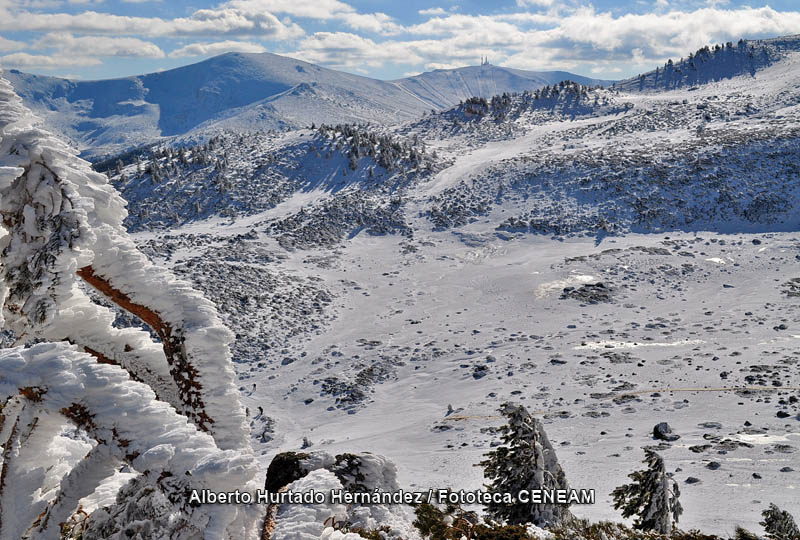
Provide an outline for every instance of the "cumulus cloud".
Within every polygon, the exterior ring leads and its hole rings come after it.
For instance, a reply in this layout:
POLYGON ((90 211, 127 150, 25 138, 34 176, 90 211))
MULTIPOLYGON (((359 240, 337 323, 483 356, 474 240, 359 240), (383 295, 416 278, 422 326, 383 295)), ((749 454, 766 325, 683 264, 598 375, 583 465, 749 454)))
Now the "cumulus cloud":
POLYGON ((354 69, 362 71, 364 67, 378 67, 386 63, 400 63, 415 64, 423 61, 422 57, 413 52, 408 43, 392 41, 384 41, 379 44, 371 39, 353 33, 341 32, 319 32, 306 38, 300 43, 300 47, 292 56, 314 63, 323 64, 334 67, 354 69))
MULTIPOLYGON (((278 42, 287 54, 327 66, 367 72, 375 68, 402 66, 431 69, 477 63, 481 56, 489 56, 494 63, 525 69, 590 69, 603 66, 604 73, 613 73, 614 65, 648 69, 670 57, 676 58, 709 43, 800 33, 800 11, 777 11, 771 8, 729 7, 713 0, 704 0, 698 9, 677 8, 687 2, 645 0, 652 12, 627 13, 597 10, 586 0, 555 2, 551 0, 517 0, 518 8, 494 14, 466 14, 436 6, 420 10, 421 22, 405 27, 386 13, 361 13, 343 0, 217 0, 223 3, 175 18, 125 16, 88 10, 80 14, 32 11, 26 8, 33 2, 48 2, 54 0, 0 0, 0 31, 28 31, 49 33, 35 45, 43 47, 50 43, 55 54, 67 55, 57 47, 62 47, 85 60, 100 51, 104 56, 131 55, 159 58, 165 54, 146 38, 182 39, 170 57, 203 56, 230 51, 264 51, 263 42, 278 42), (329 31, 307 34, 296 21, 318 20, 327 24, 329 31)), ((30 51, 26 45, 0 38, 0 52, 30 51)), ((34 60, 18 57, 19 62, 34 60)))
POLYGON ((464 35, 439 39, 421 39, 408 41, 388 40, 377 42, 356 34, 341 32, 319 32, 301 41, 299 49, 289 55, 311 62, 338 68, 365 71, 365 67, 378 67, 388 64, 413 65, 422 64, 427 69, 436 69, 446 66, 460 66, 476 64, 481 56, 489 56, 494 59, 501 59, 505 56, 500 47, 493 47, 482 42, 479 35, 476 40, 464 35))
POLYGON ((156 44, 136 38, 126 37, 92 36, 75 36, 66 32, 48 33, 33 44, 32 48, 37 50, 46 49, 56 50, 60 56, 84 56, 88 57, 99 56, 139 57, 144 58, 162 58, 166 55, 156 44))
POLYGON ((193 43, 170 52, 169 56, 174 58, 181 57, 190 57, 216 55, 231 52, 259 53, 267 51, 262 45, 253 42, 233 41, 229 40, 227 41, 200 43, 193 43))
POLYGON ((617 58, 622 59, 630 58, 632 51, 641 49, 640 58, 649 59, 683 55, 706 44, 747 37, 773 36, 800 32, 800 12, 777 12, 771 8, 742 8, 735 10, 704 8, 692 12, 674 11, 658 14, 627 14, 616 17, 608 12, 599 13, 590 7, 578 9, 561 21, 557 27, 529 34, 526 41, 526 48, 535 50, 550 49, 556 57, 565 58, 572 57, 576 60, 591 60, 601 57, 607 59, 617 58))
POLYGON ((417 12, 421 15, 435 16, 436 15, 444 15, 448 12, 444 8, 440 7, 435 7, 433 8, 429 8, 420 10, 417 12))
POLYGON ((0 51, 11 51, 23 49, 25 47, 25 43, 4 38, 0 35, 0 51))
POLYGON ((350 5, 338 0, 316 0, 312 2, 305 2, 294 0, 231 0, 220 7, 231 8, 250 13, 267 12, 319 20, 339 20, 352 29, 382 34, 395 34, 402 31, 402 27, 390 16, 382 12, 370 13, 360 13, 350 5))
POLYGON ((534 6, 543 7, 548 7, 553 6, 554 0, 517 0, 517 5, 520 7, 534 6))
POLYGON ((99 65, 102 63, 97 57, 79 56, 43 55, 34 55, 26 53, 14 53, 4 56, 0 56, 0 66, 6 67, 7 66, 29 68, 57 69, 69 66, 72 67, 83 67, 99 65))
POLYGON ((232 8, 223 9, 205 9, 197 10, 188 17, 169 19, 150 17, 123 16, 93 11, 87 11, 79 14, 59 13, 36 13, 14 10, 0 18, 0 31, 45 31, 61 30, 74 33, 91 34, 137 35, 156 37, 173 37, 197 35, 216 36, 239 35, 257 35, 261 37, 280 40, 295 38, 305 34, 300 27, 289 21, 285 23, 269 12, 247 12, 232 8))

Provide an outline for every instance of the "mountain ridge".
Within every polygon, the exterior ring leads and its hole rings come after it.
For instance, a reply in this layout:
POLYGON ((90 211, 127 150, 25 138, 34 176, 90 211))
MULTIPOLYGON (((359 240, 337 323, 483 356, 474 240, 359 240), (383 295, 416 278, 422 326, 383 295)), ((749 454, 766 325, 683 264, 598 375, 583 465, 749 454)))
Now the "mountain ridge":
POLYGON ((292 129, 316 123, 365 123, 394 124, 415 119, 432 110, 444 109, 476 94, 486 98, 498 93, 532 90, 566 77, 576 79, 584 84, 598 84, 607 82, 562 72, 528 72, 493 66, 479 66, 425 73, 406 79, 383 81, 326 68, 299 60, 270 53, 228 53, 167 71, 121 78, 91 81, 76 81, 9 70, 4 73, 27 106, 41 116, 48 128, 68 138, 89 158, 107 156, 167 136, 183 135, 199 129, 292 129))

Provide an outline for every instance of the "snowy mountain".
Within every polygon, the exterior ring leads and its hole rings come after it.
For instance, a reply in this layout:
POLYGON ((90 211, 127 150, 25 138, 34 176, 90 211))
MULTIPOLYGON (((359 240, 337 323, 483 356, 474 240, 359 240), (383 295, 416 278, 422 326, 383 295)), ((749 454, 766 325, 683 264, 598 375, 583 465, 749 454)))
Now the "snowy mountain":
POLYGON ((432 72, 407 79, 386 82, 328 69, 290 58, 268 53, 230 53, 184 67, 135 77, 98 81, 75 81, 28 74, 12 69, 5 74, 27 106, 43 117, 48 128, 67 136, 89 157, 102 156, 154 141, 160 137, 226 128, 239 130, 296 128, 322 123, 371 123, 385 125, 414 119, 431 110, 447 108, 471 96, 490 97, 497 93, 533 90, 546 84, 568 79, 594 84, 602 82, 562 72, 529 72, 489 66, 432 72))
POLYGON ((506 93, 519 93, 536 89, 568 80, 589 86, 610 84, 614 81, 594 79, 562 71, 536 72, 505 68, 489 64, 453 69, 440 69, 392 82, 409 92, 429 102, 437 109, 446 109, 463 100, 473 97, 489 98, 506 93))

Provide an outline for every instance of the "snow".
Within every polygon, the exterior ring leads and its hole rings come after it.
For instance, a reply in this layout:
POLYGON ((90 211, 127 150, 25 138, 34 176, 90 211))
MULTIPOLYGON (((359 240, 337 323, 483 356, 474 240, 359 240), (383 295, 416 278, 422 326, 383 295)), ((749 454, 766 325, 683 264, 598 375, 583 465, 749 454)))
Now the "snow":
MULTIPOLYGON (((257 532, 260 509, 226 506, 187 511, 179 502, 186 494, 181 481, 206 489, 254 489, 259 468, 248 444, 244 410, 235 387, 229 345, 232 335, 220 320, 212 302, 164 269, 155 267, 136 246, 122 226, 126 204, 108 181, 51 135, 34 126, 36 122, 6 80, 0 77, 0 205, 3 215, 2 291, 4 328, 22 346, 48 340, 53 342, 0 350, 0 401, 7 404, 2 413, 10 418, 4 441, 2 483, 21 494, 13 499, 4 493, 0 502, 3 538, 20 538, 30 529, 45 538, 57 537, 60 525, 73 515, 80 500, 99 496, 97 489, 108 490, 123 461, 141 473, 121 488, 136 490, 149 483, 163 486, 147 493, 162 499, 155 507, 176 504, 172 526, 202 531, 208 539, 253 537, 257 532), (88 295, 79 275, 119 304, 141 314, 165 342, 159 347, 143 330, 113 328, 115 314, 88 295), (66 437, 67 419, 94 445, 69 444, 69 452, 45 451, 66 437), (170 476, 179 480, 161 483, 170 476)), ((117 519, 104 511, 101 528, 117 519)), ((122 507, 139 504, 137 499, 116 501, 122 507)), ((123 511, 120 526, 132 515, 123 511)), ((153 523, 170 516, 152 515, 153 523)), ((146 503, 132 512, 147 512, 146 503)))
POLYGON ((17 335, 78 342, 109 355, 112 351, 123 358, 135 370, 130 354, 133 344, 124 340, 129 337, 142 347, 143 377, 180 410, 188 410, 185 400, 167 381, 180 369, 194 368, 198 384, 205 388, 201 400, 214 423, 210 428, 223 448, 239 448, 247 441, 243 409, 236 407, 237 399, 228 345, 233 337, 218 318, 215 307, 187 284, 176 279, 166 270, 156 267, 139 251, 122 226, 126 216, 125 203, 103 175, 92 171, 88 163, 71 155, 69 149, 50 135, 32 126, 33 118, 5 80, 0 80, 0 103, 4 112, 0 126, 3 171, 22 171, 24 181, 11 183, 0 195, 0 203, 8 216, 20 215, 22 229, 12 228, 8 254, 3 261, 11 294, 4 306, 6 323, 17 335), (113 317, 108 309, 93 304, 78 288, 77 270, 91 265, 94 274, 106 280, 134 303, 150 308, 184 340, 183 350, 190 363, 187 367, 167 366, 143 332, 111 329, 113 317), (32 294, 24 280, 28 273, 13 269, 31 266, 31 259, 38 266, 32 294), (46 251, 54 252, 51 260, 41 254, 46 251), (23 304, 19 310, 13 302, 23 304))
MULTIPOLYGON (((336 503, 325 503, 323 504, 286 504, 279 507, 276 517, 276 524, 272 537, 276 540, 319 540, 323 538, 331 540, 359 540, 361 536, 350 534, 344 539, 332 532, 323 533, 329 528, 324 524, 332 518, 335 522, 342 523, 346 522, 348 513, 345 505, 336 503)), ((343 489, 341 483, 332 472, 322 469, 316 469, 303 478, 294 482, 287 487, 288 491, 303 493, 312 492, 322 493, 327 496, 331 491, 343 489)))
MULTIPOLYGON (((131 381, 125 371, 119 367, 98 364, 95 359, 72 346, 60 344, 39 344, 27 349, 7 349, 0 351, 0 369, 3 374, 0 384, 0 397, 5 400, 14 395, 22 388, 44 388, 41 399, 32 408, 55 412, 68 409, 78 402, 87 409, 92 423, 84 426, 96 440, 116 441, 116 445, 100 445, 89 454, 99 458, 81 462, 62 482, 62 492, 71 494, 63 508, 56 505, 52 511, 55 524, 63 521, 75 509, 70 504, 93 493, 105 478, 114 474, 113 464, 122 457, 121 452, 140 456, 132 461, 142 474, 157 477, 164 470, 179 478, 190 476, 192 485, 197 489, 228 491, 250 486, 258 469, 252 455, 231 450, 219 450, 211 436, 201 432, 165 403, 157 401, 152 391, 145 385, 131 381), (111 468, 98 466, 104 460, 111 468)), ((225 529, 241 518, 241 511, 234 506, 208 506, 195 511, 192 518, 195 525, 210 531, 208 538, 221 538, 225 529)), ((3 523, 3 532, 11 537, 24 531, 41 509, 40 504, 17 508, 15 525, 3 523)), ((21 452, 11 463, 24 470, 25 463, 33 464, 42 458, 34 447, 21 452)), ((24 494, 26 488, 17 485, 11 477, 5 479, 19 493, 24 494)))
POLYGON ((704 340, 684 340, 672 342, 652 343, 624 342, 609 340, 605 340, 599 342, 583 344, 579 346, 574 347, 575 350, 589 350, 612 349, 632 349, 644 347, 680 347, 696 345, 704 343, 704 340))

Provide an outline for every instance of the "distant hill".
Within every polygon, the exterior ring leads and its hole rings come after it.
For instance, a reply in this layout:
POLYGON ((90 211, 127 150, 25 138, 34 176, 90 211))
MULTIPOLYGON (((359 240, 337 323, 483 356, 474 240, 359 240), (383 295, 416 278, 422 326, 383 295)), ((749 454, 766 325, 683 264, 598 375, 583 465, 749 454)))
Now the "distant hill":
POLYGON ((43 118, 48 127, 68 138, 89 158, 106 156, 166 136, 182 135, 197 130, 222 128, 243 129, 279 129, 303 127, 311 124, 348 122, 390 124, 412 120, 433 109, 445 109, 471 96, 490 97, 494 94, 532 90, 567 78, 587 85, 602 82, 563 72, 527 72, 488 65, 436 71, 396 81, 381 81, 325 68, 290 58, 268 53, 253 54, 229 53, 187 66, 162 72, 126 78, 96 81, 78 81, 28 74, 13 69, 3 73, 27 105, 43 118))
POLYGON ((519 92, 536 89, 568 80, 585 85, 611 85, 613 81, 594 79, 562 71, 535 72, 506 68, 489 64, 444 70, 436 70, 392 82, 441 109, 448 108, 462 100, 472 97, 482 97, 487 98, 505 93, 519 92))
POLYGON ((800 51, 800 35, 760 40, 742 40, 704 47, 675 62, 671 61, 659 68, 615 84, 615 88, 626 91, 658 91, 697 85, 727 79, 746 74, 753 75, 758 71, 771 65, 793 51, 800 51))

